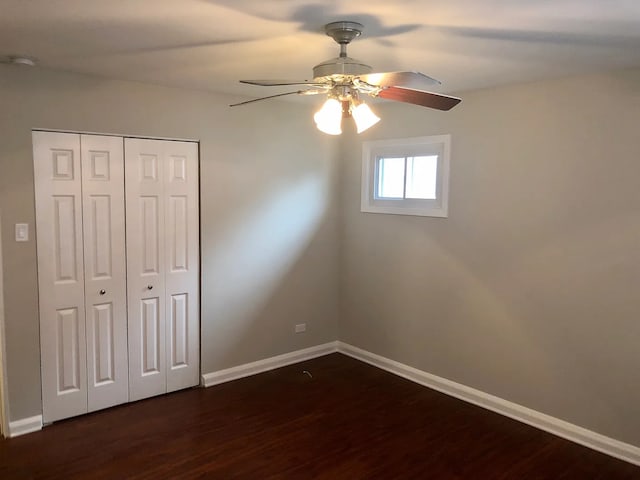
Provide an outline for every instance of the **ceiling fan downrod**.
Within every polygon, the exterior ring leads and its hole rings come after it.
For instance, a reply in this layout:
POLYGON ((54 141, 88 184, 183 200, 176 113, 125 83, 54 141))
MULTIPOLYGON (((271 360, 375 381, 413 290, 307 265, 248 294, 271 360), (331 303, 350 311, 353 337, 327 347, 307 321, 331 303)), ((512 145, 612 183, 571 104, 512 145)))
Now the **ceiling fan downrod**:
POLYGON ((340 21, 334 22, 325 25, 325 30, 326 34, 334 39, 340 46, 340 52, 339 57, 343 58, 347 56, 346 47, 351 41, 361 35, 364 27, 363 25, 357 22, 347 21, 340 21))

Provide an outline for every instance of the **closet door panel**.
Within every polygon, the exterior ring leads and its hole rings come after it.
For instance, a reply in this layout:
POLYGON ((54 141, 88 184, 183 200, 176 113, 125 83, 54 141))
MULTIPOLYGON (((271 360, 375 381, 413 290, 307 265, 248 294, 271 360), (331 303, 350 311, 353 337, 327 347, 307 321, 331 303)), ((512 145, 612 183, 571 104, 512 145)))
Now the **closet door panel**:
POLYGON ((43 421, 50 422, 87 412, 87 401, 84 281, 82 223, 82 191, 79 135, 53 132, 33 132, 34 176, 35 181, 37 245, 43 408, 43 421))
POLYGON ((167 346, 167 392, 198 385, 199 381, 199 258, 198 144, 190 142, 164 142, 166 172, 165 177, 165 225, 166 245, 164 262, 167 266, 166 278, 167 346))
POLYGON ((127 273, 129 342, 129 399, 133 401, 166 392, 165 309, 165 246, 164 191, 163 178, 164 168, 162 142, 151 140, 126 138, 125 143, 127 273))
POLYGON ((88 411, 94 411, 128 401, 128 364, 126 290, 126 261, 124 220, 125 216, 124 193, 124 162, 122 137, 90 135, 81 135, 81 147, 82 169, 85 290, 88 397, 88 411))

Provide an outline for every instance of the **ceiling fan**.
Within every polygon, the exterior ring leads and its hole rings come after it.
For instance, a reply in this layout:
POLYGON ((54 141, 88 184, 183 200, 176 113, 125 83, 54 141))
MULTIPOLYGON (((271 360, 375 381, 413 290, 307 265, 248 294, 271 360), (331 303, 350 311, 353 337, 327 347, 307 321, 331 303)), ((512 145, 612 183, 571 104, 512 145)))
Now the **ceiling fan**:
POLYGON ((362 33, 363 25, 352 21, 338 21, 325 25, 325 32, 341 46, 339 56, 320 63, 313 68, 314 80, 240 80, 241 83, 262 86, 305 86, 306 88, 245 101, 231 105, 233 107, 271 98, 295 94, 302 95, 326 94, 328 98, 321 109, 313 116, 318 129, 328 134, 337 135, 341 133, 341 120, 345 117, 353 117, 359 134, 380 120, 360 98, 365 95, 413 104, 445 111, 449 110, 459 103, 462 99, 426 91, 430 87, 441 83, 425 74, 412 71, 373 73, 371 67, 358 60, 347 56, 347 45, 362 33))

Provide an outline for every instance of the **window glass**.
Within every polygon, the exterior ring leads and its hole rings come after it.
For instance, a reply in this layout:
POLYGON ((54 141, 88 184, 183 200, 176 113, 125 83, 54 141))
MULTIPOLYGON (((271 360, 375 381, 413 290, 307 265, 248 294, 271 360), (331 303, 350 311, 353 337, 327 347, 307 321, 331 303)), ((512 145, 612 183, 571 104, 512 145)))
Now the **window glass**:
POLYGON ((429 156, 409 157, 406 160, 406 179, 405 198, 414 199, 436 199, 437 175, 438 156, 434 155, 429 156))
POLYGON ((378 179, 377 198, 404 198, 405 158, 401 157, 384 157, 378 159, 378 179))

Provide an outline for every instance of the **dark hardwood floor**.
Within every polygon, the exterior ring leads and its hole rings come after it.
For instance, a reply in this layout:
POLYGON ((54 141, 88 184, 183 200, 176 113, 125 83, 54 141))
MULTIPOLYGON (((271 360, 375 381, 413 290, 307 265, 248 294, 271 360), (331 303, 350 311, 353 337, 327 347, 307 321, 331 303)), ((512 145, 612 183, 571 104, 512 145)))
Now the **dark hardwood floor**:
POLYGON ((0 479, 28 478, 49 479, 154 479, 177 478, 260 479, 640 479, 640 468, 617 460, 517 422, 428 389, 342 355, 335 354, 210 388, 187 390, 118 407, 53 424, 36 433, 0 441, 0 479), (301 373, 307 369, 314 377, 301 373))

